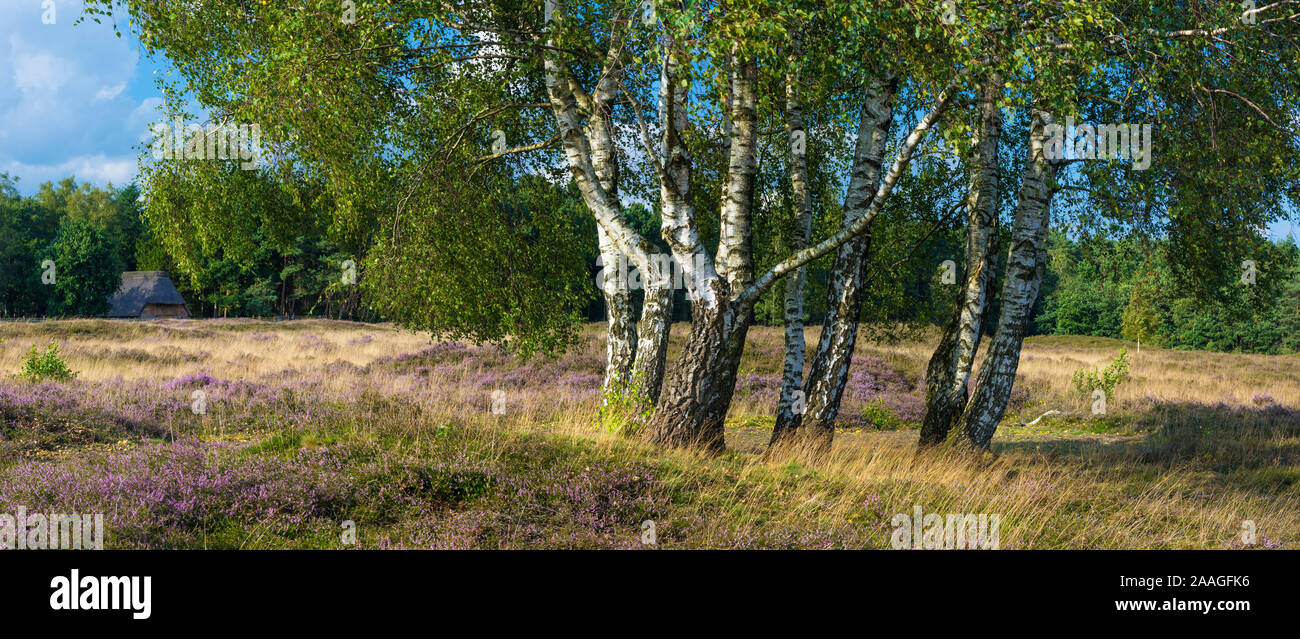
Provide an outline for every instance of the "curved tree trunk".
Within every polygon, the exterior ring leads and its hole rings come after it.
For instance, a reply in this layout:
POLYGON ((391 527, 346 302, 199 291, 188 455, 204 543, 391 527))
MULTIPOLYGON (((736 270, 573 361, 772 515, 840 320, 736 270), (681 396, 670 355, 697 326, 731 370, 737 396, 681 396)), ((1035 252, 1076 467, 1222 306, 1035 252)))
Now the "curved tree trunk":
POLYGON ((734 388, 736 374, 752 312, 752 301, 736 304, 730 297, 753 280, 750 223, 755 168, 756 118, 755 68, 752 62, 737 62, 732 80, 730 160, 722 205, 718 271, 699 237, 690 200, 691 158, 682 134, 686 127, 688 90, 680 76, 682 63, 674 42, 670 41, 661 79, 661 104, 664 120, 664 179, 661 185, 662 232, 685 275, 692 304, 692 330, 683 354, 667 374, 665 388, 647 427, 647 439, 658 444, 715 451, 725 450, 724 424, 734 388))
MULTIPOLYGON (((604 381, 602 385, 602 399, 607 402, 613 396, 628 393, 637 351, 637 329, 634 319, 632 298, 628 280, 628 260, 605 230, 597 224, 597 235, 602 264, 606 274, 602 286, 607 312, 606 348, 607 358, 604 381)), ((598 182, 613 206, 619 207, 618 188, 619 165, 611 134, 612 128, 611 105, 615 96, 614 67, 611 63, 611 72, 606 74, 593 93, 593 110, 586 129, 586 134, 591 143, 591 160, 598 182)))
POLYGON ((754 61, 732 59, 733 69, 729 102, 732 133, 728 136, 728 168, 722 196, 718 247, 715 260, 718 274, 727 281, 731 292, 737 293, 748 287, 753 282, 752 206, 757 170, 757 97, 756 92, 757 70, 754 61))
MULTIPOLYGON (((869 230, 837 247, 828 283, 827 314, 805 386, 805 412, 801 415, 788 415, 783 422, 779 414, 769 447, 772 451, 783 450, 799 451, 815 457, 829 450, 833 437, 833 430, 854 350, 861 307, 870 238, 869 230)), ((897 77, 884 76, 874 83, 860 112, 858 135, 850 181, 845 200, 843 228, 848 228, 865 215, 880 184, 883 156, 893 115, 893 105, 898 83, 897 77)))
MULTIPOLYGON (((588 95, 569 71, 551 56, 545 58, 546 87, 567 162, 585 204, 597 222, 602 264, 607 274, 602 286, 608 309, 607 344, 607 365, 602 389, 606 399, 630 392, 638 392, 637 402, 653 403, 660 389, 671 321, 671 282, 656 275, 661 269, 651 244, 624 220, 618 197, 618 165, 611 111, 624 70, 620 58, 628 25, 627 20, 612 20, 612 34, 600 77, 594 90, 588 95), (647 283, 640 327, 635 324, 627 275, 629 260, 642 274, 647 283)), ((557 3, 556 10, 564 11, 563 3, 557 3)))
POLYGON ((1051 124, 1051 115, 1035 109, 1030 135, 1030 147, 1017 207, 997 329, 978 376, 974 392, 958 421, 968 444, 977 451, 987 449, 1006 408, 1015 379, 1022 345, 1046 266, 1046 241, 1050 215, 1050 202, 1054 187, 1055 165, 1044 156, 1044 128, 1051 124))
POLYGON ((974 143, 966 206, 967 212, 966 247, 963 284, 955 302, 953 314, 927 367, 926 378, 927 407, 920 434, 919 444, 924 447, 943 442, 966 404, 970 374, 981 337, 981 328, 988 302, 990 284, 993 274, 993 254, 998 230, 999 160, 998 153, 1002 124, 999 102, 1002 92, 1001 80, 995 76, 984 82, 981 93, 980 124, 974 143))
POLYGON ((948 108, 961 82, 956 77, 937 95, 934 103, 911 130, 874 194, 864 192, 862 200, 870 202, 858 219, 820 243, 781 260, 759 278, 753 278, 747 229, 752 200, 752 179, 740 175, 753 166, 753 143, 742 138, 755 136, 753 122, 746 123, 746 109, 752 113, 753 89, 735 85, 739 81, 753 83, 754 72, 741 70, 733 79, 731 114, 734 122, 721 236, 725 278, 720 277, 701 242, 690 201, 691 158, 681 135, 686 126, 687 89, 680 80, 681 68, 689 60, 680 53, 680 45, 669 34, 660 86, 660 102, 665 124, 660 185, 663 235, 687 278, 692 304, 692 332, 683 356, 668 373, 663 393, 647 427, 647 435, 652 442, 717 451, 724 449, 724 419, 732 397, 736 373, 755 302, 783 276, 863 235, 907 168, 917 146, 948 108))

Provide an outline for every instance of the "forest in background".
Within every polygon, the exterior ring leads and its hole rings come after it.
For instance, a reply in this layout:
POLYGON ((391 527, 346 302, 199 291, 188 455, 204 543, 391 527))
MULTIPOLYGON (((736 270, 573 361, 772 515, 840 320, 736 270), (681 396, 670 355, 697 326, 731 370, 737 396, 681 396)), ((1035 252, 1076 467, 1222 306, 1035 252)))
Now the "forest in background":
MULTIPOLYGON (((102 316, 122 270, 166 270, 196 317, 328 317, 366 321, 386 320, 356 288, 344 286, 340 274, 347 260, 360 262, 366 250, 306 221, 323 217, 304 211, 302 224, 277 224, 271 210, 329 205, 302 195, 312 191, 300 183, 289 189, 273 174, 232 170, 224 173, 212 201, 242 203, 256 228, 248 242, 227 234, 205 240, 196 233, 180 234, 192 240, 182 246, 159 241, 137 186, 100 188, 69 178, 41 185, 34 196, 20 197, 15 177, 0 175, 0 318, 102 316), (42 285, 43 261, 59 264, 55 285, 42 285)), ((1034 311, 1032 334, 1114 337, 1172 348, 1229 352, 1288 353, 1300 351, 1300 249, 1292 238, 1262 244, 1261 271, 1255 282, 1204 300, 1179 290, 1159 239, 1068 234, 1058 230, 1049 235, 1049 264, 1034 311)), ((943 283, 941 263, 960 256, 963 229, 959 223, 935 229, 924 245, 894 247, 884 241, 872 258, 889 273, 872 284, 863 312, 869 327, 942 325, 956 289, 943 283)), ((541 207, 566 220, 559 232, 588 266, 586 279, 556 284, 581 292, 575 320, 602 321, 606 310, 596 291, 598 246, 577 192, 538 179, 521 182, 513 200, 497 204, 525 228, 539 223, 532 210, 541 207)), ((812 325, 825 316, 825 285, 830 259, 814 261, 805 291, 805 319, 812 325)), ((632 202, 624 210, 630 221, 650 237, 660 223, 657 210, 632 202)), ((770 291, 756 307, 756 323, 781 324, 780 293, 770 291)), ((898 215, 883 218, 879 236, 902 235, 912 216, 898 215)), ((674 319, 689 321, 684 291, 677 291, 674 319)), ((985 320, 990 330, 998 306, 997 292, 985 320)), ((758 260, 770 259, 771 249, 758 245, 758 260)))
POLYGON ((357 292, 337 285, 340 262, 347 259, 340 247, 315 230, 304 226, 293 237, 259 238, 247 253, 235 254, 219 248, 189 252, 184 262, 155 237, 135 183, 121 188, 99 188, 67 177, 56 184, 44 183, 32 197, 19 197, 14 178, 0 172, 0 318, 100 316, 108 312, 107 298, 117 289, 121 272, 135 270, 160 270, 168 272, 195 317, 261 317, 314 316, 369 320, 379 317, 359 302, 357 292), (55 284, 47 285, 41 281, 46 259, 55 262, 55 284))

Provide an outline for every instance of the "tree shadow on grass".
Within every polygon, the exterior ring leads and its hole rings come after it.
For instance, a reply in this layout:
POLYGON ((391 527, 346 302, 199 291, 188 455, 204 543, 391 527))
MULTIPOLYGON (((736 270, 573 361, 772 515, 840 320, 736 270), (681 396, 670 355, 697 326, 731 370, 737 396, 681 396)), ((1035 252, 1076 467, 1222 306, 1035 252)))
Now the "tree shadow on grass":
POLYGON ((994 445, 1000 454, 1019 453, 1037 457, 1062 458, 1084 464, 1159 471, 1174 469, 1214 472, 1222 482, 1269 495, 1291 489, 1300 490, 1300 409, 1269 403, 1257 406, 1230 406, 1222 403, 1210 404, 1146 400, 1138 406, 1122 431, 1138 437, 1107 441, 1085 439, 1000 442, 994 445))

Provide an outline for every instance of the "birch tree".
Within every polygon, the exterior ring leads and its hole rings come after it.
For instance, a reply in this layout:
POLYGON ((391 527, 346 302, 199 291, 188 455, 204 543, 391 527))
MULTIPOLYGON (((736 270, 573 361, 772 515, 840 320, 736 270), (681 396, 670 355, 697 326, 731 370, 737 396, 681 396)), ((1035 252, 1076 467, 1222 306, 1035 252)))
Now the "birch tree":
MULTIPOLYGON (((795 251, 806 249, 811 241, 812 208, 807 159, 807 130, 800 87, 802 76, 796 62, 803 52, 801 29, 797 28, 792 37, 792 70, 787 72, 786 81, 785 110, 789 159, 789 185, 794 213, 789 247, 795 251)), ((795 420, 806 408, 802 387, 806 346, 804 336, 804 298, 806 267, 801 267, 786 279, 783 290, 782 303, 784 329, 783 338, 784 356, 781 385, 776 411, 776 428, 779 429, 795 420)))
POLYGON ((927 407, 920 435, 921 446, 944 442, 952 423, 960 414, 966 403, 968 382, 980 341, 985 309, 990 299, 989 290, 993 270, 991 257, 995 254, 999 211, 999 149, 1002 127, 1001 103, 1002 80, 994 74, 983 81, 979 98, 977 135, 974 141, 966 203, 966 245, 963 277, 952 316, 929 362, 926 373, 926 393, 927 407))
MULTIPOLYGON (((1153 55, 1152 72, 1187 80, 1192 74, 1169 73, 1163 39, 1193 38, 1201 55, 1238 28, 1187 26, 1172 2, 959 3, 951 21, 941 5, 856 0, 824 6, 793 0, 658 3, 647 21, 643 4, 626 0, 523 3, 359 0, 350 23, 326 0, 254 5, 237 0, 210 0, 197 12, 184 0, 126 3, 148 49, 166 52, 199 101, 241 121, 263 121, 276 161, 296 161, 323 175, 329 196, 340 204, 336 224, 388 248, 411 237, 420 210, 447 215, 472 198, 475 184, 507 189, 510 177, 534 172, 575 184, 598 237, 604 268, 617 270, 624 259, 639 272, 647 293, 639 323, 619 277, 604 287, 609 316, 605 389, 611 396, 631 392, 653 411, 643 427, 650 441, 720 451, 736 373, 756 302, 788 277, 796 278, 784 292, 791 302, 799 289, 797 274, 814 259, 833 259, 828 319, 804 383, 807 413, 783 409, 772 443, 827 450, 856 341, 864 283, 882 274, 866 271, 870 229, 921 146, 939 128, 950 146, 977 139, 968 197, 967 283, 952 322, 951 353, 937 356, 934 399, 951 411, 980 338, 975 318, 988 304, 987 267, 996 220, 988 205, 995 181, 998 104, 1030 106, 1046 115, 1077 112, 1076 84, 1153 55), (796 132, 802 109, 813 99, 847 106, 857 121, 852 167, 845 178, 844 217, 837 231, 758 270, 754 258, 757 149, 766 131, 796 132), (622 212, 631 167, 643 167, 653 192, 634 196, 658 202, 662 237, 686 287, 692 322, 680 360, 665 363, 673 287, 664 259, 622 212), (824 96, 772 91, 763 78, 792 76, 806 57, 851 69, 857 80, 824 96), (720 128, 724 151, 716 204, 701 201, 696 160, 716 143, 720 128), (817 12, 820 28, 792 37, 817 12), (706 240, 716 217, 717 246, 706 240), (964 126, 973 109, 977 128, 964 126)), ((1255 108, 1282 131, 1294 114, 1277 91, 1249 84, 1238 70, 1229 86, 1197 88, 1200 104, 1255 108)), ((1007 364, 999 359, 978 382, 959 425, 981 436, 1005 404, 1007 364)), ((1281 2, 1266 6, 1251 42, 1253 60, 1293 61, 1294 30, 1281 2)), ((993 341, 1003 359, 1018 351, 1016 308, 1005 308, 993 341)), ((464 207, 475 213, 461 227, 469 237, 501 224, 485 207, 464 207)), ((1034 233, 1016 214, 1021 243, 1010 248, 1029 270, 1034 233)), ((534 308, 538 294, 518 312, 546 315, 540 332, 556 331, 556 316, 534 308)), ((794 357, 802 328, 790 323, 787 357, 794 357)), ((792 389, 797 362, 788 359, 784 387, 792 389)), ((1214 21, 1240 18, 1218 7, 1214 21)), ((439 229, 427 229, 430 237, 457 241, 439 229)), ((109 0, 93 0, 91 6, 112 10, 109 0)), ((935 425, 954 423, 936 411, 935 425)), ((1025 300, 1032 285, 1012 291, 1025 300)))
MULTIPOLYGON (((930 42, 941 46, 925 48, 941 64, 968 79, 974 86, 972 101, 979 105, 967 210, 969 219, 967 279, 943 345, 931 364, 929 400, 944 407, 945 423, 952 421, 964 406, 966 378, 978 344, 989 274, 986 263, 996 237, 998 196, 998 146, 1001 130, 1002 66, 1024 65, 1043 36, 1042 29, 1022 28, 1040 21, 1034 16, 1012 16, 1006 9, 983 7, 958 20, 956 15, 917 13, 918 33, 925 29, 930 42)), ((828 285, 828 312, 805 388, 808 411, 800 417, 779 413, 772 441, 774 447, 792 446, 817 457, 829 450, 839 406, 849 376, 862 308, 862 297, 869 275, 870 235, 865 233, 837 250, 828 285)), ((898 78, 888 71, 871 79, 845 206, 845 226, 852 225, 869 200, 855 193, 874 188, 891 123, 898 78)), ((953 126, 950 132, 955 143, 963 130, 953 126)), ((1016 77, 1017 87, 1027 80, 1016 77)))
MULTIPOLYGON (((809 375, 803 391, 807 402, 804 415, 778 415, 771 444, 775 448, 790 446, 808 449, 809 454, 818 455, 828 449, 833 435, 834 421, 847 377, 857 333, 857 322, 860 314, 869 236, 865 232, 854 236, 836 249, 828 283, 827 314, 809 375)), ((882 164, 893 118, 893 102, 898 89, 898 77, 887 73, 872 80, 859 116, 856 147, 844 207, 843 228, 850 229, 866 215, 880 186, 882 164)), ((791 354, 787 349, 787 367, 791 366, 791 354)))
MULTIPOLYGON (((633 406, 654 405, 662 384, 671 320, 673 293, 670 266, 656 254, 650 242, 636 231, 622 215, 618 194, 618 154, 613 113, 625 73, 626 45, 635 11, 616 6, 609 17, 609 46, 599 70, 594 90, 587 92, 569 66, 556 53, 545 56, 546 90, 560 132, 559 137, 569 168, 586 204, 596 220, 602 260, 608 274, 603 281, 608 316, 606 373, 603 388, 606 402, 628 394, 633 406), (645 293, 640 326, 635 325, 628 280, 622 276, 626 259, 636 266, 644 285, 645 293)), ((552 20, 546 24, 548 49, 555 53, 562 45, 556 17, 565 15, 567 4, 560 0, 547 0, 546 13, 552 20)))
POLYGON ((1018 367, 1020 352, 1046 266, 1046 242, 1050 216, 1051 197, 1054 189, 1056 164, 1048 157, 1044 131, 1053 122, 1051 114, 1035 109, 1030 127, 1028 151, 1016 210, 1007 270, 1002 291, 1002 303, 996 331, 976 382, 975 390, 959 418, 962 431, 971 445, 986 449, 1005 410, 1018 367))
MULTIPOLYGON (((1234 100, 1235 117, 1210 119, 1210 130, 1226 137, 1248 131, 1241 144, 1267 157, 1295 156, 1300 138, 1276 124, 1297 112, 1294 94, 1296 75, 1283 73, 1278 83, 1265 88, 1248 77, 1266 59, 1281 60, 1295 55, 1294 47, 1280 44, 1296 33, 1298 15, 1287 15, 1281 2, 1240 14, 1221 5, 1199 5, 1186 14, 1171 13, 1163 2, 1144 6, 1107 7, 1095 21, 1103 31, 1093 36, 1093 55, 1107 61, 1090 80, 1101 86, 1080 96, 1084 106, 1090 97, 1107 106, 1094 112, 1163 114, 1170 120, 1170 137, 1176 141, 1198 122, 1174 123, 1189 101, 1203 106, 1202 93, 1234 100), (1268 15, 1267 27, 1256 29, 1261 15, 1268 15), (1206 83, 1235 88, 1209 88, 1206 83)), ((1041 102, 1033 107, 1028 153, 1022 178, 997 328, 971 396, 956 423, 966 445, 977 450, 988 449, 1014 384, 1022 344, 1046 265, 1046 238, 1054 194, 1063 187, 1057 183, 1059 168, 1067 164, 1058 123, 1041 102), (1055 136, 1046 135, 1055 123, 1055 136)), ((1231 243, 1238 220, 1268 218, 1259 209, 1240 217, 1231 210, 1206 210, 1194 220, 1178 215, 1179 209, 1210 194, 1230 200, 1257 181, 1289 180, 1295 173, 1276 164, 1248 176, 1214 169, 1210 184, 1190 184, 1183 172, 1204 162, 1205 148, 1181 147, 1176 143, 1163 145, 1165 169, 1134 174, 1117 163, 1112 143, 1109 157, 1085 154, 1085 159, 1110 160, 1078 171, 1090 181, 1115 189, 1097 199, 1112 220, 1146 229, 1158 225, 1176 235, 1205 221, 1222 224, 1214 237, 1202 242, 1189 237, 1169 245, 1194 268, 1219 268, 1206 281, 1223 281, 1222 262, 1200 253, 1207 244, 1231 243)), ((1286 198, 1286 192, 1274 184, 1263 198, 1269 207, 1286 198)), ((1080 49, 1075 42, 1063 42, 1052 48, 1076 57, 1080 49)), ((1102 134, 1093 130, 1098 139, 1087 147, 1108 148, 1102 134)), ((934 430, 927 444, 942 439, 942 433, 934 430)), ((1087 73, 1080 76, 1080 84, 1090 85, 1087 73)))
MULTIPOLYGON (((701 16, 690 6, 658 7, 663 32, 659 35, 662 66, 659 82, 661 142, 656 149, 647 144, 648 151, 658 160, 654 172, 659 176, 662 233, 685 276, 692 308, 692 331, 680 362, 669 371, 665 391, 648 424, 649 439, 659 443, 716 450, 723 448, 723 423, 733 390, 736 371, 756 300, 787 272, 828 253, 864 232, 906 167, 913 150, 945 110, 958 86, 944 87, 934 108, 922 118, 899 152, 889 177, 874 194, 860 219, 851 218, 839 234, 818 246, 795 253, 758 279, 753 273, 752 220, 755 164, 757 56, 770 53, 760 44, 762 40, 742 30, 782 32, 783 23, 740 3, 719 6, 718 10, 701 16), (691 190, 693 159, 688 137, 693 96, 690 83, 698 65, 725 70, 727 91, 723 107, 729 116, 726 175, 720 206, 719 245, 713 255, 706 249, 697 225, 691 190), (730 32, 748 37, 715 38, 730 32)), ((560 48, 553 41, 547 56, 548 86, 571 171, 606 233, 635 260, 635 238, 619 226, 617 217, 603 213, 607 196, 600 191, 578 130, 574 100, 565 94, 569 84, 561 80, 560 48)), ((870 194, 873 190, 860 185, 854 195, 870 194)))

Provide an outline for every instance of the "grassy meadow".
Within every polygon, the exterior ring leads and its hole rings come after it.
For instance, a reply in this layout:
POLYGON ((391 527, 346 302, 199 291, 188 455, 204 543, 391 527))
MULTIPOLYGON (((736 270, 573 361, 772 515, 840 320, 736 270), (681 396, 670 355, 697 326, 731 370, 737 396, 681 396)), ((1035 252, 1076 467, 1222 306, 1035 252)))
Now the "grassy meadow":
MULTIPOLYGON (((1259 548, 1300 548, 1300 356, 1265 356, 1162 350, 1104 338, 1040 337, 1027 339, 1011 407, 994 441, 995 455, 978 460, 913 454, 924 403, 922 372, 934 345, 929 340, 858 344, 832 459, 816 467, 763 459, 779 385, 782 347, 780 327, 752 328, 728 425, 728 453, 716 458, 657 448, 603 429, 599 417, 604 327, 585 326, 579 344, 557 359, 507 357, 492 348, 441 342, 390 326, 331 321, 181 320, 142 321, 70 320, 0 325, 0 512, 104 512, 106 548, 643 548, 641 522, 655 520, 657 548, 890 548, 890 517, 919 505, 928 513, 1000 513, 1002 548, 1242 548, 1242 521, 1256 522, 1259 548), (1105 366, 1123 346, 1130 350, 1131 374, 1114 392, 1102 417, 1069 384, 1075 369, 1105 366), (35 384, 15 378, 29 347, 56 341, 76 380, 35 384), (344 521, 355 523, 356 546, 343 543, 344 521), (1063 412, 1022 427, 1049 409, 1063 412)), ((689 327, 677 325, 673 343, 679 348, 689 327)))

